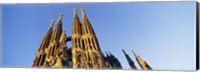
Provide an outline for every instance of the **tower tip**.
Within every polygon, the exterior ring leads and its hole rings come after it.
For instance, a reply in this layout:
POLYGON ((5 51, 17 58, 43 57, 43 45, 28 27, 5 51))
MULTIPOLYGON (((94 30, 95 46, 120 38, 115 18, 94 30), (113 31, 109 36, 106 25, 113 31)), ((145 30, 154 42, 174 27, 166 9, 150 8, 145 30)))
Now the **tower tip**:
POLYGON ((59 16, 62 17, 63 15, 64 14, 60 13, 59 16))
POLYGON ((83 13, 85 12, 84 8, 81 8, 81 13, 85 14, 83 13))
POLYGON ((52 19, 50 25, 48 29, 49 30, 53 27, 54 23, 54 19, 52 19))
POLYGON ((51 21, 50 27, 52 27, 55 21, 53 18, 51 21))
POLYGON ((137 56, 133 50, 131 50, 135 57, 137 56))
POLYGON ((55 20, 53 19, 52 18, 51 23, 54 23, 55 20))
POLYGON ((75 15, 76 13, 77 15, 77 8, 75 8, 73 10, 75 15))
MULTIPOLYGON (((58 21, 59 23, 62 19, 63 14, 61 13, 60 12, 58 21)), ((61 24, 60 22, 59 24, 61 24)))
POLYGON ((124 54, 126 54, 123 48, 122 50, 124 54))
POLYGON ((123 48, 122 50, 124 52, 125 52, 123 48))

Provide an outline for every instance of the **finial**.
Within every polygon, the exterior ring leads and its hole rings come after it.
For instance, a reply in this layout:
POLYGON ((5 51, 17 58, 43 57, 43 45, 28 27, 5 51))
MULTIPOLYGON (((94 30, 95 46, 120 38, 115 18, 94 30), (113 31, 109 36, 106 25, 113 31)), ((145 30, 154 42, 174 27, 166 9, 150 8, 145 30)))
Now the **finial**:
POLYGON ((62 18, 63 14, 61 12, 59 15, 59 18, 62 18))
POLYGON ((54 19, 52 19, 51 22, 54 22, 54 19))
POLYGON ((64 14, 60 13, 59 16, 62 17, 63 15, 64 14))
POLYGON ((84 8, 81 8, 81 12, 83 15, 85 11, 84 8))
POLYGON ((53 18, 51 21, 50 27, 52 27, 55 21, 54 20, 53 18))
POLYGON ((74 14, 77 14, 77 8, 72 9, 74 10, 74 14))
POLYGON ((49 29, 53 27, 54 23, 54 19, 52 19, 50 24, 49 29))
POLYGON ((61 13, 59 14, 59 18, 58 22, 62 20, 62 18, 63 14, 61 13))
POLYGON ((135 57, 137 56, 133 50, 132 49, 132 53, 133 53, 135 57))

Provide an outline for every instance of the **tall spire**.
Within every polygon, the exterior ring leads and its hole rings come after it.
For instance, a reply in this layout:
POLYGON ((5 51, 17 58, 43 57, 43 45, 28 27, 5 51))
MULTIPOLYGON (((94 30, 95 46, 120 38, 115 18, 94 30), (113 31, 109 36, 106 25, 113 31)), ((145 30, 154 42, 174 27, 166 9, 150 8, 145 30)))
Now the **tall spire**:
POLYGON ((82 20, 82 24, 84 31, 83 29, 83 33, 90 34, 91 34, 95 35, 94 31, 85 13, 85 12, 84 8, 81 8, 82 20))
POLYGON ((54 23, 54 20, 52 19, 49 27, 47 32, 44 37, 39 47, 39 50, 43 50, 43 49, 48 47, 50 41, 49 41, 51 37, 52 31, 52 27, 54 23))
POLYGON ((46 50, 47 54, 46 61, 47 59, 46 65, 50 65, 48 64, 52 65, 54 64, 50 62, 52 62, 58 57, 56 57, 58 49, 60 44, 59 43, 61 42, 59 42, 62 32, 62 15, 63 17, 62 13, 60 13, 57 23, 54 30, 53 31, 52 36, 50 40, 51 43, 50 44, 48 47, 47 52, 46 50))
POLYGON ((81 34, 81 24, 77 15, 77 10, 78 9, 74 8, 74 13, 72 27, 72 31, 73 35, 75 33, 81 34))
POLYGON ((132 52, 136 58, 136 59, 140 66, 143 70, 152 70, 152 69, 149 64, 148 64, 144 61, 143 61, 141 57, 136 55, 132 49, 132 52))
POLYGON ((93 68, 101 68, 105 67, 104 65, 104 61, 101 50, 100 51, 100 47, 97 39, 93 29, 87 17, 86 16, 85 11, 82 7, 81 11, 82 17, 82 23, 81 27, 82 31, 82 39, 84 43, 85 49, 86 47, 86 53, 90 56, 86 58, 91 58, 89 59, 88 59, 92 66, 90 67, 93 68))
POLYGON ((53 26, 55 21, 53 20, 55 19, 52 19, 49 27, 48 30, 51 29, 52 29, 53 26))
POLYGON ((52 27, 54 23, 54 20, 51 20, 51 22, 47 32, 46 33, 39 47, 33 62, 32 65, 34 67, 40 66, 40 63, 38 63, 42 60, 39 59, 42 54, 43 56, 43 53, 41 52, 43 52, 45 48, 47 48, 50 42, 50 40, 52 33, 52 27))
POLYGON ((124 50, 123 48, 122 50, 125 56, 126 55, 127 55, 125 51, 124 50))
POLYGON ((73 68, 86 68, 87 67, 85 62, 84 61, 86 60, 85 56, 85 52, 83 48, 85 48, 83 44, 84 44, 82 40, 81 35, 82 34, 81 31, 81 24, 78 17, 77 13, 77 9, 75 8, 73 9, 74 13, 72 24, 72 37, 71 35, 72 43, 72 56, 73 60, 72 58, 73 66, 73 68))
POLYGON ((126 54, 126 53, 123 48, 122 50, 128 62, 132 69, 137 69, 133 61, 129 56, 130 55, 126 54))
POLYGON ((74 16, 77 15, 77 8, 72 9, 74 10, 74 16))
POLYGON ((58 42, 61 34, 62 32, 62 18, 63 14, 61 12, 59 15, 59 18, 55 28, 52 35, 51 41, 53 42, 54 41, 58 42))
POLYGON ((83 16, 85 16, 85 12, 84 8, 81 8, 82 17, 83 16))
MULTIPOLYGON (((63 14, 61 13, 59 14, 59 18, 58 22, 62 21, 62 18, 63 14)), ((60 22, 59 24, 61 24, 60 22)))
POLYGON ((133 53, 135 57, 137 56, 133 50, 132 49, 132 53, 133 53))

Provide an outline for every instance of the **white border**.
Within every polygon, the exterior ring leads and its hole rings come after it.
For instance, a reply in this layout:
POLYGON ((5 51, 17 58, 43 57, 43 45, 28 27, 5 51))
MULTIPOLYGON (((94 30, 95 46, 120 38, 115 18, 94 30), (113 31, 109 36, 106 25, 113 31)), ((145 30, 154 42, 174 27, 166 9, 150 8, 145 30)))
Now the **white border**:
POLYGON ((194 1, 196 0, 0 0, 0 3, 70 3, 71 2, 75 3, 79 2, 77 3, 82 2, 124 2, 137 1, 137 2, 140 1, 139 2, 154 1, 194 1))
POLYGON ((3 23, 2 20, 3 22, 2 17, 2 7, 0 5, 0 67, 2 64, 2 53, 3 55, 2 51, 3 53, 2 48, 3 48, 2 45, 2 29, 3 31, 2 26, 3 23))
MULTIPOLYGON (((0 71, 3 72, 72 72, 70 71, 77 72, 146 72, 146 71, 142 71, 130 70, 113 70, 115 69, 111 70, 102 70, 88 69, 43 69, 29 68, 0 68, 0 71)), ((172 72, 170 71, 148 71, 149 72, 172 72)))
MULTIPOLYGON (((0 4, 8 4, 23 3, 69 3, 74 2, 72 3, 88 2, 127 2, 134 1, 139 2, 154 1, 162 1, 160 0, 0 0, 0 4)), ((128 72, 137 72, 134 70, 94 70, 86 69, 88 70, 84 69, 44 69, 28 68, 0 68, 0 72, 71 72, 69 71, 78 72, 125 72, 123 71, 128 72)), ((1 36, 2 30, 2 26, 1 22, 2 18, 1 18, 2 16, 0 11, 0 52, 1 54, 2 45, 1 40, 2 42, 2 34, 1 36)), ((196 1, 194 0, 161 0, 164 1, 196 1)), ((0 65, 1 65, 1 60, 2 60, 1 56, 2 57, 0 53, 0 65)), ((160 72, 158 71, 148 71, 151 72, 160 72)), ((160 71, 163 72, 172 72, 170 71, 160 71)), ((137 71, 140 72, 146 72, 144 71, 137 71)), ((199 2, 200 2, 200 0, 196 0, 199 2)), ((196 72, 200 72, 199 70, 196 72)))

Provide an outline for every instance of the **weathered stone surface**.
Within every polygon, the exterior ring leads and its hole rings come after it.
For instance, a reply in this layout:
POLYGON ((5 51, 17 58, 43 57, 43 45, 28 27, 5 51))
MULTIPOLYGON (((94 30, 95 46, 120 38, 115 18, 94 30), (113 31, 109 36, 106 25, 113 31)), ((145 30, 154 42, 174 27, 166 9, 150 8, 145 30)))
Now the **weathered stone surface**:
MULTIPOLYGON (((115 69, 122 69, 121 63, 118 60, 114 55, 110 53, 108 56, 107 52, 105 57, 101 51, 98 41, 93 28, 88 19, 83 8, 81 10, 82 18, 82 22, 80 22, 77 14, 77 10, 78 9, 74 8, 74 14, 72 24, 72 35, 67 37, 66 32, 66 30, 63 30, 62 25, 62 18, 63 14, 60 14, 56 25, 54 30, 52 30, 53 28, 54 20, 52 20, 50 26, 41 43, 37 51, 32 64, 32 67, 44 67, 63 68, 95 68, 100 69, 104 68, 115 69), (66 44, 68 42, 72 41, 72 47, 68 48, 66 44)), ((151 69, 152 69, 149 65, 138 56, 134 53, 135 56, 137 61, 144 70, 151 69)), ((131 59, 125 52, 124 49, 123 51, 128 62, 132 69, 137 69, 134 63, 131 59)))

